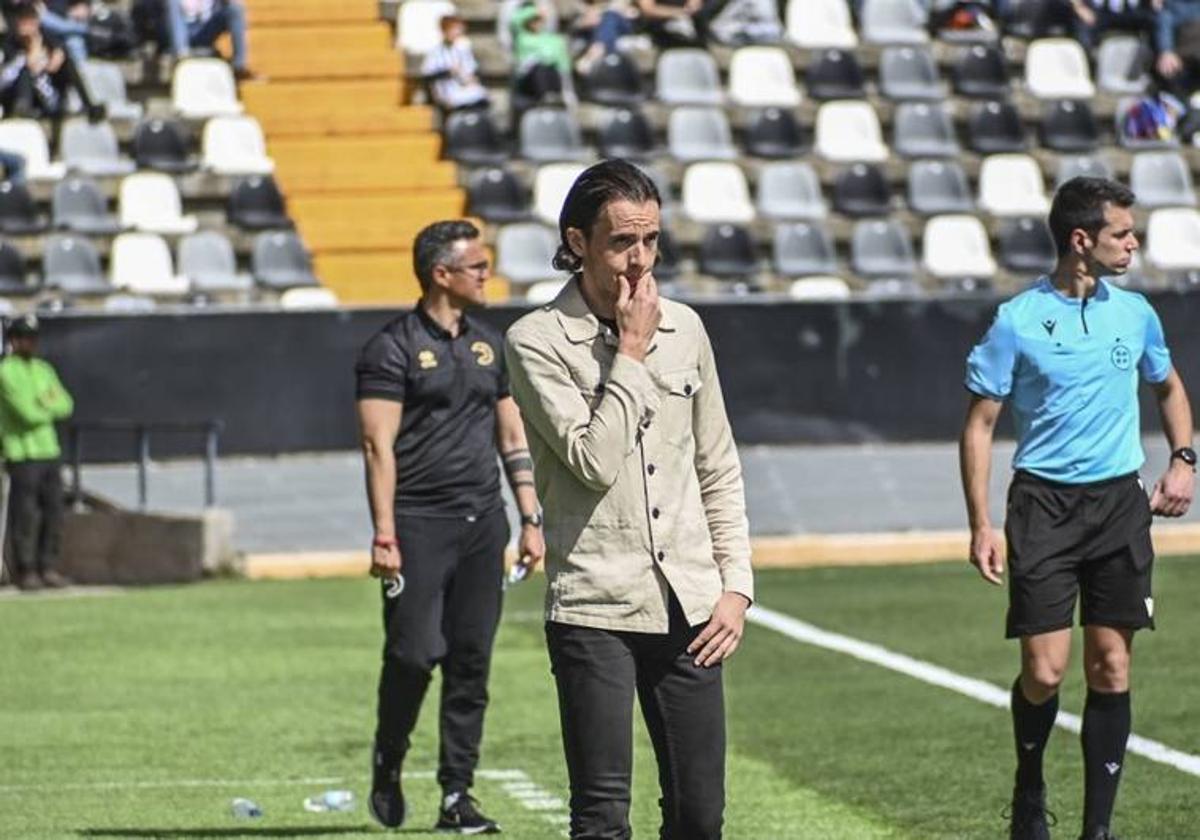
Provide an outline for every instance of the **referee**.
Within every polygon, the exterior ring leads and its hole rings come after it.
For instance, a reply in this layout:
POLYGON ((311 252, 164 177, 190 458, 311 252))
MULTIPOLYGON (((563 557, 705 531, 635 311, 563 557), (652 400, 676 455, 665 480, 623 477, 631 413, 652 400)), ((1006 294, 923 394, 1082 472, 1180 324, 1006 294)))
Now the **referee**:
POLYGON ((468 309, 482 304, 490 264, 477 227, 460 220, 433 223, 416 236, 413 261, 423 295, 413 311, 390 322, 363 347, 357 365, 357 404, 374 532, 371 573, 384 579, 383 616, 386 635, 379 686, 370 811, 383 827, 398 828, 405 820, 405 803, 400 784, 401 769, 434 666, 441 666, 440 747, 437 778, 443 793, 436 830, 464 834, 498 833, 499 826, 481 813, 469 793, 479 756, 492 645, 500 613, 504 552, 510 532, 500 491, 496 452, 500 453, 523 520, 518 550, 524 564, 537 564, 544 553, 531 460, 520 415, 508 389, 501 335, 467 314, 468 309))
POLYGON ((1195 465, 1192 417, 1186 391, 1172 364, 1159 318, 1145 299, 1104 279, 1125 274, 1138 247, 1131 209, 1136 198, 1126 187, 1104 179, 1079 177, 1066 182, 1055 195, 1048 220, 1059 254, 1055 270, 1001 306, 991 327, 967 359, 966 387, 972 393, 960 445, 961 471, 971 530, 971 560, 986 581, 1001 584, 1006 561, 989 517, 987 496, 993 430, 1004 403, 1011 404, 1018 438, 1005 524, 1009 581, 1007 637, 1020 639, 1021 667, 1011 698, 1017 765, 1009 831, 1013 840, 1049 839, 1042 756, 1058 710, 1058 689, 1068 664, 1075 602, 1079 597, 1087 691, 1082 728, 1085 786, 1082 840, 1115 840, 1109 829, 1131 724, 1130 665, 1134 631, 1153 627, 1151 515, 1178 517, 1187 512, 1193 496, 1195 465), (1139 376, 1154 388, 1171 454, 1167 470, 1147 495, 1137 474, 1143 463, 1137 393, 1139 376))

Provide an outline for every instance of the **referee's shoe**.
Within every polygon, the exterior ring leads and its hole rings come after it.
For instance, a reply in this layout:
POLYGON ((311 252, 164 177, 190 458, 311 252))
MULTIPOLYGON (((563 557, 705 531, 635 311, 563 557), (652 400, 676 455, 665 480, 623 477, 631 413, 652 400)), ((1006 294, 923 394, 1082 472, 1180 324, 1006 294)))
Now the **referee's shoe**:
POLYGON ((497 834, 501 832, 500 826, 494 821, 483 815, 477 808, 477 801, 468 794, 460 792, 451 792, 443 798, 438 821, 434 828, 439 832, 466 835, 497 834))

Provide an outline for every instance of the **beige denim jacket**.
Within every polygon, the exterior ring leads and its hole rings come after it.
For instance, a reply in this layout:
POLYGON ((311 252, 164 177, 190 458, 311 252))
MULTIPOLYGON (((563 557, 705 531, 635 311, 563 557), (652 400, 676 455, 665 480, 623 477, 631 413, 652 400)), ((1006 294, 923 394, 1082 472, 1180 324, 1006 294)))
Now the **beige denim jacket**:
POLYGON ((753 583, 741 468, 724 407, 710 343, 697 313, 681 304, 663 299, 658 336, 643 364, 617 353, 617 336, 590 312, 574 279, 553 302, 521 318, 507 333, 507 354, 511 391, 521 409, 535 465, 537 491, 544 508, 548 585, 545 616, 551 621, 615 630, 665 633, 668 629, 668 588, 675 593, 691 625, 706 621, 723 591, 735 591, 753 600, 753 583))

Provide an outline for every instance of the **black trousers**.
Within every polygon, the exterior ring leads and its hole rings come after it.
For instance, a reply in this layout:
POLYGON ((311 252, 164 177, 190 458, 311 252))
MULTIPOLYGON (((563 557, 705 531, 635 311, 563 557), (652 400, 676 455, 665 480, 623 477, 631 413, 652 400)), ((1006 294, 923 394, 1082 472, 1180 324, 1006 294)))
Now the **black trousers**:
POLYGON ((671 596, 669 633, 663 634, 620 632, 549 622, 545 630, 559 698, 562 733, 571 789, 571 838, 631 838, 629 819, 632 760, 632 706, 636 692, 657 759, 661 794, 661 840, 713 840, 721 837, 724 802, 725 730, 721 665, 706 669, 695 666, 685 649, 703 627, 689 627, 678 603, 671 596))
POLYGON ((493 642, 501 611, 504 550, 509 537, 509 525, 503 508, 472 519, 399 515, 395 518, 406 588, 396 599, 383 598, 383 618, 386 635, 378 697, 376 745, 386 753, 402 761, 435 665, 441 667, 440 740, 438 780, 444 790, 463 792, 472 787, 488 698, 487 683, 493 642))
POLYGON ((12 530, 12 557, 14 578, 31 573, 41 574, 56 569, 60 548, 64 505, 60 461, 56 459, 7 463, 10 481, 9 524, 12 530))

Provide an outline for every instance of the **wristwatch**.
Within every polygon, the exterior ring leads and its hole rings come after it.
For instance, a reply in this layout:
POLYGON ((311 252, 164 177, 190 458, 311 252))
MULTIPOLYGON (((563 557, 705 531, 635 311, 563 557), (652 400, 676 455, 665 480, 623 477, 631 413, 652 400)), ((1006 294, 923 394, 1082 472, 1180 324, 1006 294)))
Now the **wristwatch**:
POLYGON ((536 513, 521 516, 521 524, 536 527, 541 527, 543 523, 543 515, 539 512, 534 512, 536 513))
POLYGON ((1197 465, 1197 453, 1192 447, 1182 447, 1171 452, 1171 460, 1178 458, 1186 464, 1192 467, 1195 472, 1197 465))

